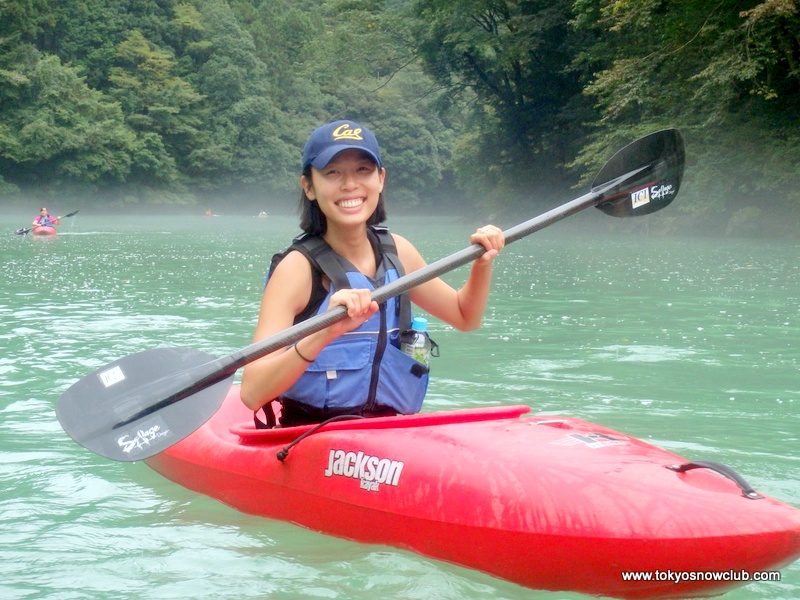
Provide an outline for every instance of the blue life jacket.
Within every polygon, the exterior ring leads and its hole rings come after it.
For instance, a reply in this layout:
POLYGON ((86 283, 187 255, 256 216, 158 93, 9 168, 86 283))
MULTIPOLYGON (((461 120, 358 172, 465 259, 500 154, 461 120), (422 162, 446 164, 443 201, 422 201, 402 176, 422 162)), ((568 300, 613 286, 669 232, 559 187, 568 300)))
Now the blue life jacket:
MULTIPOLYGON (((280 401, 290 400, 330 414, 353 414, 368 413, 386 407, 401 414, 419 413, 428 385, 430 369, 399 350, 401 335, 409 331, 412 317, 408 292, 386 301, 374 315, 360 327, 339 337, 323 349, 298 380, 281 396, 280 401)), ((397 279, 405 274, 393 240, 387 228, 371 226, 367 232, 376 254, 378 267, 375 281, 371 280, 333 250, 322 237, 305 234, 295 239, 289 248, 272 258, 269 274, 285 255, 292 250, 300 251, 311 263, 317 282, 321 272, 330 279, 330 288, 326 296, 315 306, 314 293, 309 307, 298 316, 298 321, 327 311, 331 295, 339 289, 354 288, 374 289, 397 279)))

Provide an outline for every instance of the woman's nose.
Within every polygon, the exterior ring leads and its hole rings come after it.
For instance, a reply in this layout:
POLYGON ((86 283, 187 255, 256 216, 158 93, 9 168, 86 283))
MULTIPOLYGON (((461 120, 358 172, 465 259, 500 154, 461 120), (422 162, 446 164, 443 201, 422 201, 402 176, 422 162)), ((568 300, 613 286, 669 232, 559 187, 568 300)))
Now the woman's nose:
POLYGON ((355 173, 347 171, 349 172, 343 172, 343 176, 341 181, 341 185, 342 189, 351 189, 355 184, 356 180, 355 173))

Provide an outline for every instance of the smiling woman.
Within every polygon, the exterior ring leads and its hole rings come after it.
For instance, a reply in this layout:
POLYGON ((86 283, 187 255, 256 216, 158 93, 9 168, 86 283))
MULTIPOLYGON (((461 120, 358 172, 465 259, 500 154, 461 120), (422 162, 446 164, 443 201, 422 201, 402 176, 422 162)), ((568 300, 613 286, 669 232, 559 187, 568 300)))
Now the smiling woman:
MULTIPOLYGON (((301 184, 301 226, 305 234, 272 260, 263 296, 254 343, 337 306, 345 307, 346 318, 299 341, 290 349, 282 348, 246 366, 242 378, 242 401, 255 411, 278 399, 281 405, 280 422, 283 426, 317 422, 342 415, 381 416, 419 412, 428 384, 428 370, 400 351, 401 341, 411 329, 411 302, 461 331, 479 328, 488 299, 493 259, 505 245, 502 230, 490 225, 478 229, 469 239, 486 250, 475 262, 466 283, 458 290, 436 277, 379 307, 370 295, 373 290, 427 265, 411 242, 379 226, 386 218, 384 191, 386 172, 377 139, 369 129, 352 121, 333 121, 313 131, 303 150, 301 184)), ((274 425, 273 409, 267 407, 268 425, 274 425)))
POLYGON ((364 150, 353 148, 342 150, 320 169, 308 167, 301 178, 301 185, 305 196, 303 206, 309 212, 319 212, 323 218, 318 220, 326 224, 318 234, 325 233, 326 229, 341 227, 340 221, 349 216, 356 221, 361 219, 360 213, 365 212, 367 221, 380 222, 386 217, 382 191, 384 186, 386 170, 377 163, 373 155, 364 150), (382 209, 380 213, 376 213, 379 203, 382 209))

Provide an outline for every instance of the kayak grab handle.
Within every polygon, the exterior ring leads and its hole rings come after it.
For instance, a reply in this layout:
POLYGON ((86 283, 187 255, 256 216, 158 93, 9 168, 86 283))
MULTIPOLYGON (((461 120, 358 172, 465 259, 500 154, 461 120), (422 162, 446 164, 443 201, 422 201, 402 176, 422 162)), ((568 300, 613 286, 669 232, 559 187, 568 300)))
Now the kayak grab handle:
POLYGON ((754 490, 744 478, 732 468, 722 463, 711 461, 695 461, 677 465, 672 465, 665 467, 676 472, 681 473, 698 468, 705 468, 714 471, 735 482, 742 491, 743 495, 749 499, 763 499, 764 497, 754 490))

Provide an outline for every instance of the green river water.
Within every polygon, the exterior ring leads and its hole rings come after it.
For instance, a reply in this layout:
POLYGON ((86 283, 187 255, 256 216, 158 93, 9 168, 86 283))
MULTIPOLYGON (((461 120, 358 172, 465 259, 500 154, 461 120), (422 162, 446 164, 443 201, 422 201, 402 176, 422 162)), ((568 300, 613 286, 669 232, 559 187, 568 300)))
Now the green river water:
MULTIPOLYGON (((93 216, 88 209, 64 221, 55 240, 13 236, 34 214, 0 217, 2 269, 0 317, 0 597, 7 599, 204 599, 293 598, 514 599, 553 600, 589 598, 578 594, 528 590, 483 574, 387 547, 351 543, 279 522, 244 515, 164 480, 142 463, 115 463, 88 452, 66 437, 52 410, 59 395, 82 376, 124 355, 161 346, 186 346, 222 356, 250 344, 267 262, 297 231, 295 217, 142 218, 93 216)), ((593 209, 515 243, 497 260, 495 282, 483 329, 462 334, 434 321, 428 327, 441 348, 424 410, 525 403, 539 413, 577 416, 633 435, 691 459, 721 461, 735 468, 759 491, 800 507, 800 266, 798 241, 709 240, 647 237, 644 233, 609 234, 606 217, 593 209)), ((400 218, 388 224, 415 242, 430 262, 464 248, 477 222, 400 218)), ((800 562, 783 569, 781 582, 755 583, 724 595, 725 600, 800 598, 800 562)), ((464 268, 445 277, 460 286, 464 268)))

